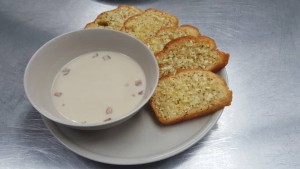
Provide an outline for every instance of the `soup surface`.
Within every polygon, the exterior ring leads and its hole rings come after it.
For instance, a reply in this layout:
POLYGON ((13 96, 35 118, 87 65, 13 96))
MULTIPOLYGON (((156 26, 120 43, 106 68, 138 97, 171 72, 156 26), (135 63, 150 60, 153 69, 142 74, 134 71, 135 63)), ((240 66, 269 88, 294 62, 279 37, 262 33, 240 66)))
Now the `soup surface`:
POLYGON ((74 59, 65 65, 57 74, 52 87, 52 98, 54 105, 60 114, 61 114, 66 118, 75 122, 84 123, 107 122, 125 115, 129 111, 133 110, 142 99, 146 85, 145 76, 141 67, 131 58, 121 53, 106 51, 96 51, 79 56, 74 59))

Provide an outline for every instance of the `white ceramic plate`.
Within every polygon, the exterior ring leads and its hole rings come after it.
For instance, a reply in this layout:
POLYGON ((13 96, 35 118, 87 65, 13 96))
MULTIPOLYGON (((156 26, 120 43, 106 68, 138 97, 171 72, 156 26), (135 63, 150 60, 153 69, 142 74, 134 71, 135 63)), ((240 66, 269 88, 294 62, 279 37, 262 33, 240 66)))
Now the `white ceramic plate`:
MULTIPOLYGON (((105 163, 122 165, 143 164, 158 161, 175 155, 187 149, 204 137, 207 132, 211 129, 218 120, 223 110, 218 111, 210 115, 174 125, 168 126, 160 125, 156 120, 151 109, 146 105, 140 112, 131 119, 120 125, 109 129, 94 131, 83 131, 69 128, 51 121, 44 117, 43 118, 46 125, 53 135, 64 145, 69 149, 77 154, 92 160, 105 163)), ((227 81, 226 69, 224 69, 218 73, 227 81)))

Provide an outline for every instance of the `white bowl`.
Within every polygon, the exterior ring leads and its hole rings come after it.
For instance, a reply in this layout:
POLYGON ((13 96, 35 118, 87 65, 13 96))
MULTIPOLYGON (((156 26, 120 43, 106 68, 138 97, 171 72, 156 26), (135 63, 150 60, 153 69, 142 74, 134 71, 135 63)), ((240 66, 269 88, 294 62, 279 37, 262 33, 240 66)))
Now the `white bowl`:
POLYGON ((80 30, 64 34, 51 40, 42 46, 31 58, 26 68, 24 76, 24 86, 27 97, 31 103, 42 115, 55 122, 75 128, 80 129, 101 129, 111 127, 125 121, 138 112, 148 101, 152 95, 157 85, 159 72, 158 69, 158 65, 152 52, 142 42, 127 34, 117 31, 102 29, 92 29, 88 30, 80 30), (108 122, 92 123, 83 124, 74 122, 62 116, 55 108, 51 96, 51 88, 57 73, 63 66, 73 59, 81 55, 95 51, 110 51, 122 53, 132 58, 140 65, 144 72, 146 79, 146 88, 142 100, 132 111, 125 113, 126 115, 108 122))

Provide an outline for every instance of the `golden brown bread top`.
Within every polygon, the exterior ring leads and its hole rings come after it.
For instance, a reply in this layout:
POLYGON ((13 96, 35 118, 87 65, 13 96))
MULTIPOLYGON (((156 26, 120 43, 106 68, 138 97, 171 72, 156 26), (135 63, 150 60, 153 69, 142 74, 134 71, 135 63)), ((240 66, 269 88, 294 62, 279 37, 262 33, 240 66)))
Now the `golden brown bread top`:
POLYGON ((182 25, 179 27, 163 27, 156 32, 155 36, 152 37, 145 40, 145 44, 151 49, 153 53, 157 53, 162 50, 167 43, 174 39, 185 36, 200 36, 200 32, 199 32, 198 28, 195 27, 190 25, 182 25))
POLYGON ((154 36, 155 34, 160 28, 165 27, 178 26, 178 21, 177 17, 171 14, 152 8, 146 10, 142 13, 135 15, 126 20, 121 30, 122 31, 132 35, 143 41, 144 41, 149 38, 154 36))
POLYGON ((150 105, 155 113, 155 115, 160 122, 164 124, 172 124, 195 118, 201 116, 209 114, 221 109, 225 107, 230 105, 232 100, 232 93, 229 89, 224 79, 218 75, 210 71, 195 69, 178 71, 175 75, 169 75, 164 77, 160 79, 157 87, 150 101, 150 105))
POLYGON ((178 70, 191 69, 201 69, 213 71, 215 72, 221 69, 227 65, 229 57, 229 54, 219 51, 216 46, 214 40, 208 37, 204 36, 196 36, 198 37, 190 36, 182 37, 173 40, 166 44, 163 50, 155 55, 159 65, 160 71, 160 77, 170 74, 175 74, 178 70))
POLYGON ((98 15, 96 19, 92 22, 88 23, 85 27, 85 29, 105 28, 116 30, 120 30, 124 23, 128 18, 132 16, 143 12, 142 10, 136 7, 127 5, 120 5, 115 9, 108 11, 102 13, 98 15))

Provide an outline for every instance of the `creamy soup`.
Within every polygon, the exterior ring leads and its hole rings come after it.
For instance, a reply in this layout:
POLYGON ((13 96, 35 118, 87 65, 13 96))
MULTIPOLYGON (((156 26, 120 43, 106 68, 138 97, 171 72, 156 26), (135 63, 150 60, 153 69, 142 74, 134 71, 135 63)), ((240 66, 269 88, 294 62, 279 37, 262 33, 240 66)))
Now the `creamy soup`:
POLYGON ((141 100, 143 96, 145 88, 145 76, 141 67, 131 58, 121 53, 104 51, 84 54, 74 59, 65 65, 56 76, 55 80, 52 87, 52 98, 54 105, 58 111, 60 113, 66 118, 79 123, 107 122, 117 118, 134 109, 141 100))

